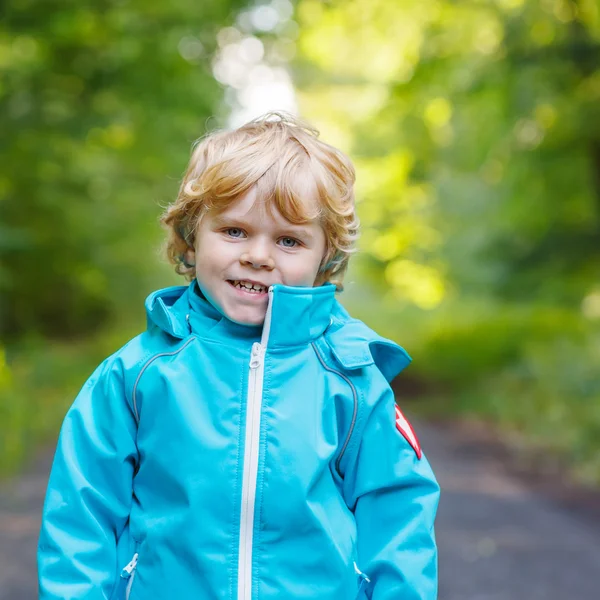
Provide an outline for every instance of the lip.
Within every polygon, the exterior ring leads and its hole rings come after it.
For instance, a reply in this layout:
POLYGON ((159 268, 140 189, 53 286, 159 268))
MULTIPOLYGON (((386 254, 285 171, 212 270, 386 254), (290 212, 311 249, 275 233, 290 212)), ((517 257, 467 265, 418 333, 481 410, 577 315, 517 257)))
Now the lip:
POLYGON ((232 279, 234 278, 226 280, 229 282, 234 281, 244 281, 259 285, 268 289, 271 285, 264 283, 264 282, 246 278, 232 279))
MULTIPOLYGON (((256 292, 251 292, 240 289, 235 286, 230 282, 234 280, 226 280, 231 289, 241 298, 252 301, 264 301, 268 296, 268 289, 267 285, 267 291, 258 293, 256 292)), ((258 284, 264 286, 263 283, 247 279, 236 280, 239 281, 246 281, 258 284)))

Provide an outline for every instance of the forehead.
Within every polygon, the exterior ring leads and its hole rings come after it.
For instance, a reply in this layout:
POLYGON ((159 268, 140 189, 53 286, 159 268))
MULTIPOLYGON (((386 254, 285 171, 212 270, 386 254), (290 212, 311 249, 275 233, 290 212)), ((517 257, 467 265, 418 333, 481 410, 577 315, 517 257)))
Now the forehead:
POLYGON ((316 217, 319 210, 318 202, 314 193, 303 194, 298 206, 290 207, 285 205, 280 208, 276 200, 261 195, 258 187, 254 186, 247 193, 236 199, 231 201, 214 215, 215 218, 228 218, 243 221, 262 221, 268 219, 282 225, 288 225, 320 223, 316 217))

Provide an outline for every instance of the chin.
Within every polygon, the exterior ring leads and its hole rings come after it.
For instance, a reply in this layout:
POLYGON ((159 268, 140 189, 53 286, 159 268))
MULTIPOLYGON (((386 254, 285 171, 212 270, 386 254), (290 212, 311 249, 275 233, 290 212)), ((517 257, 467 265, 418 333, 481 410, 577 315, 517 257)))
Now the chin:
POLYGON ((229 319, 234 322, 241 325, 254 326, 258 326, 264 324, 265 315, 253 317, 233 316, 228 316, 229 319))
POLYGON ((251 321, 247 320, 231 320, 238 324, 244 326, 253 327, 260 326, 264 324, 264 319, 251 321))

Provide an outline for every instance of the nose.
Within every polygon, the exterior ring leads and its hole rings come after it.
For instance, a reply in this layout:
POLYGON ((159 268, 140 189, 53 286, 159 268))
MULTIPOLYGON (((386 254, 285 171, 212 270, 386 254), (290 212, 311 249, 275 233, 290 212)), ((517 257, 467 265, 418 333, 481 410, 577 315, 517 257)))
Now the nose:
POLYGON ((241 254, 240 259, 241 264, 247 266, 257 269, 262 269, 273 270, 275 266, 274 260, 272 257, 267 243, 257 240, 251 246, 247 246, 245 252, 241 254))

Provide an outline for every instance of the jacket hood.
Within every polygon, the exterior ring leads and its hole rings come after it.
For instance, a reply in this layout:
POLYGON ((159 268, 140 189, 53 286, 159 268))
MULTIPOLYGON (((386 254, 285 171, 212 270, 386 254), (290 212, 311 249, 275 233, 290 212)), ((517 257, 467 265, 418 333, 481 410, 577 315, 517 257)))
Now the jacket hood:
POLYGON ((388 382, 390 382, 409 365, 412 359, 404 349, 396 343, 379 335, 358 319, 352 319, 342 304, 336 303, 331 326, 325 334, 325 339, 335 358, 345 369, 352 370, 362 368, 373 364, 377 366, 388 382))
MULTIPOLYGON (((347 311, 335 298, 335 286, 331 284, 312 288, 273 285, 271 323, 268 341, 268 349, 295 346, 312 342, 323 335, 336 361, 346 370, 355 370, 375 364, 389 382, 410 363, 411 359, 404 349, 394 342, 379 335, 359 320, 351 318, 347 311)), ((147 297, 145 305, 149 329, 154 326, 174 337, 183 339, 193 333, 204 337, 230 343, 235 340, 248 345, 261 339, 262 326, 241 325, 229 320, 203 297, 195 280, 190 285, 169 287, 156 291, 147 297)))

